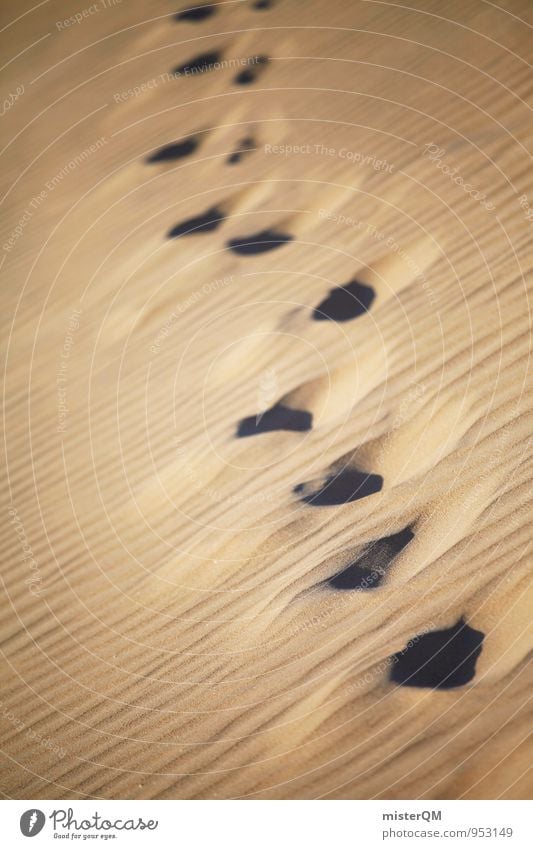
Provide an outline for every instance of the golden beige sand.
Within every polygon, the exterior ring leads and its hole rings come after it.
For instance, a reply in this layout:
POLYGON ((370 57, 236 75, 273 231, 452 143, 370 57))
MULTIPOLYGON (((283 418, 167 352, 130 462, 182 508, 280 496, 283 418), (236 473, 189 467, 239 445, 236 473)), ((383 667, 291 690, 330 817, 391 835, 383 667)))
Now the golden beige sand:
POLYGON ((531 384, 529 373, 533 206, 531 175, 531 5, 525 1, 463 4, 275 0, 261 10, 251 2, 220 2, 204 20, 173 19, 181 7, 168 2, 102 4, 77 22, 66 1, 31 6, 10 0, 1 8, 5 42, 2 177, 2 290, 6 483, 4 487, 1 735, 3 795, 16 798, 523 798, 530 795, 531 581, 531 384), (461 621, 484 639, 470 681, 451 687, 405 686, 394 681, 394 656, 461 621), (330 581, 377 543, 410 528, 413 537, 393 558, 382 543, 380 571, 360 589, 337 590, 330 581), (335 290, 354 281, 371 289, 373 300, 349 321, 315 320, 312 314, 335 290), (378 490, 357 500, 322 507, 311 501, 333 474, 371 473, 378 490), (171 73, 204 54, 217 54, 209 71, 171 73), (299 429, 266 432, 275 406, 299 429), (241 252, 255 238, 263 252, 241 252), (251 435, 235 436, 243 419, 251 435))

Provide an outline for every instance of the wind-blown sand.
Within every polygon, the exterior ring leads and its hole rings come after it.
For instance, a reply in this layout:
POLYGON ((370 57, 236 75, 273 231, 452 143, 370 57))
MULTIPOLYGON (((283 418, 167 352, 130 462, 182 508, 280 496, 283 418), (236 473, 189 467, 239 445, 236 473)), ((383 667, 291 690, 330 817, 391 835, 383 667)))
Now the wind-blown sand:
POLYGON ((531 583, 531 382, 528 374, 533 218, 531 88, 531 4, 521 0, 501 4, 419 1, 412 6, 378 2, 224 2, 174 19, 179 3, 100 3, 77 23, 70 2, 46 2, 35 7, 11 0, 2 4, 5 50, 2 165, 2 304, 7 482, 4 488, 1 736, 3 795, 18 798, 522 798, 530 795, 531 583))

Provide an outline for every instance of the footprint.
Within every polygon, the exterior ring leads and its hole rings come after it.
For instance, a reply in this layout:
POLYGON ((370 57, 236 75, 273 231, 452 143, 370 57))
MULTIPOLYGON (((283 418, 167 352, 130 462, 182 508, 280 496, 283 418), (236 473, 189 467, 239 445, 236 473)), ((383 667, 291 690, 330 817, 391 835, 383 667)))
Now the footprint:
POLYGON ((251 235, 230 240, 226 246, 235 253, 241 255, 252 255, 267 252, 282 246, 294 238, 290 235, 279 232, 273 229, 267 229, 251 235))
POLYGON ((301 432, 310 430, 312 426, 312 417, 310 413, 300 410, 294 410, 278 403, 261 415, 252 416, 242 419, 239 423, 237 430, 237 437, 245 437, 276 430, 295 431, 301 432))
POLYGON ((147 163, 154 163, 170 161, 188 156, 195 152, 199 144, 198 138, 194 137, 190 137, 182 141, 173 143, 166 145, 147 157, 147 163))
POLYGON ((354 319, 368 311, 375 298, 375 290, 355 280, 343 286, 330 290, 329 296, 317 306, 313 313, 313 320, 318 321, 329 320, 339 322, 344 322, 354 319))
POLYGON ((299 484, 293 489, 294 493, 301 496, 300 501, 313 506, 335 506, 356 501, 381 491, 383 484, 383 478, 379 475, 369 473, 353 468, 334 472, 327 477, 325 482, 316 487, 315 481, 299 484))
POLYGON ((414 533, 409 526, 393 535, 373 541, 355 561, 326 581, 329 586, 339 590, 360 590, 373 589, 379 585, 396 556, 407 546, 414 537, 414 533))
POLYGON ((208 72, 206 71, 212 70, 215 65, 221 62, 222 58, 222 53, 219 51, 213 51, 203 54, 201 54, 182 65, 176 67, 173 72, 174 75, 180 75, 191 76, 197 73, 208 72))
POLYGON ((216 230, 221 224, 225 218, 225 212, 219 207, 210 207, 205 213, 186 220, 172 228, 167 234, 167 238, 178 238, 188 235, 195 235, 216 230))
POLYGON ((234 83, 238 85, 248 85, 254 82, 258 77, 262 67, 269 63, 269 57, 262 55, 254 58, 253 64, 239 72, 234 79, 234 83))
POLYGON ((271 8, 272 4, 272 0, 255 0, 257 1, 253 3, 253 8, 258 10, 262 10, 271 8))
POLYGON ((198 22, 208 18, 215 14, 216 10, 215 5, 206 4, 206 5, 193 6, 185 9, 176 14, 174 19, 178 21, 183 20, 198 22))
POLYGON ((238 142, 238 147, 227 159, 227 164, 236 164, 240 162, 243 156, 243 155, 256 149, 255 142, 252 137, 247 137, 238 142))
POLYGON ((476 662, 481 653, 485 634, 472 628, 465 623, 464 619, 460 619, 454 626, 448 629, 434 631, 414 638, 406 648, 391 657, 392 667, 390 673, 391 681, 404 686, 440 689, 450 689, 462 686, 474 679, 476 662))

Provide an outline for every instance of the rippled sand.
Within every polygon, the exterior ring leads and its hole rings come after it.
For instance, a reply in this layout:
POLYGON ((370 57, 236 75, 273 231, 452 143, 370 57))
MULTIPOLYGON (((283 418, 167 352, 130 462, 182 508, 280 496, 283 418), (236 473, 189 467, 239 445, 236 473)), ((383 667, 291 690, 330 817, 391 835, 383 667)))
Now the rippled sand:
POLYGON ((4 487, 1 736, 4 796, 19 798, 523 798, 531 794, 529 732, 531 569, 531 383, 529 375, 533 192, 529 175, 532 7, 524 0, 501 5, 424 2, 410 6, 368 2, 224 2, 191 11, 164 0, 143 4, 103 0, 74 12, 67 1, 31 6, 10 0, 1 7, 4 47, 1 289, 7 483, 4 487))

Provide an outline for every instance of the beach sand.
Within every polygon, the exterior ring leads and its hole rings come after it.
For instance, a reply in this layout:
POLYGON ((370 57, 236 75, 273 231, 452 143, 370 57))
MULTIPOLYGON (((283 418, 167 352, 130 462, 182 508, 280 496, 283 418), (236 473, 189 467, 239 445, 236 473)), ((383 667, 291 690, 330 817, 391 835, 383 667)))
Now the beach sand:
POLYGON ((1 737, 3 795, 36 799, 146 798, 365 799, 524 798, 531 794, 528 696, 531 688, 531 451, 530 308, 533 222, 530 4, 523 0, 493 4, 418 0, 410 6, 376 2, 225 2, 176 18, 180 4, 100 1, 82 11, 63 1, 31 5, 10 0, 2 5, 5 46, 1 223, 6 486, 2 536, 3 566, 1 737))

